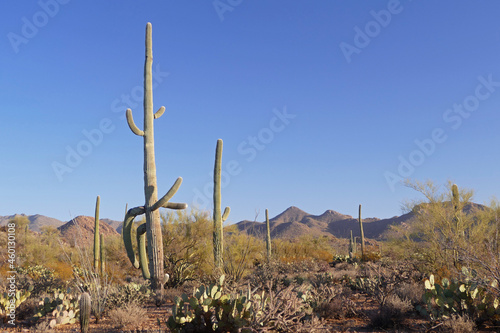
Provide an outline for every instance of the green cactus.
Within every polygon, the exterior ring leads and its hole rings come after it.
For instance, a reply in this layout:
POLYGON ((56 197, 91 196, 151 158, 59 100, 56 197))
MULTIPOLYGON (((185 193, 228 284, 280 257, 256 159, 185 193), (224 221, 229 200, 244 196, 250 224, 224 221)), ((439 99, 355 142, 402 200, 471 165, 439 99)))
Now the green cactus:
POLYGON ((131 231, 134 218, 138 215, 145 214, 146 218, 146 233, 151 285, 152 289, 157 291, 163 295, 164 268, 163 263, 164 259, 159 208, 161 207, 173 209, 185 209, 188 205, 184 203, 170 203, 168 202, 176 192, 182 182, 182 177, 178 178, 175 183, 165 196, 158 200, 158 196, 156 170, 154 148, 154 133, 153 120, 162 116, 165 110, 163 106, 155 113, 153 113, 152 54, 152 26, 149 22, 146 27, 146 44, 145 42, 146 57, 144 69, 144 130, 140 130, 135 124, 133 118, 131 109, 127 109, 126 116, 129 127, 134 134, 144 137, 144 181, 145 205, 128 210, 124 220, 123 237, 128 256, 134 267, 138 268, 139 264, 133 250, 131 236, 131 231))
POLYGON ((223 224, 230 212, 230 207, 226 207, 223 214, 221 216, 221 169, 222 157, 223 143, 222 139, 218 139, 216 149, 214 172, 214 193, 213 197, 214 203, 213 217, 214 223, 213 242, 214 252, 214 258, 215 266, 219 269, 223 269, 223 224))
POLYGON ((3 294, 0 294, 0 315, 5 315, 10 312, 11 304, 11 300, 14 296, 15 297, 15 301, 14 305, 17 309, 22 303, 28 299, 31 294, 31 291, 33 291, 33 286, 29 286, 28 290, 17 290, 13 296, 11 293, 4 292, 3 294))
POLYGON ((355 238, 353 238, 353 234, 351 229, 350 233, 349 248, 348 246, 349 258, 352 260, 356 252, 356 247, 355 238))
POLYGON ((271 240, 270 227, 270 223, 268 213, 268 209, 265 210, 266 224, 266 242, 267 256, 267 260, 270 261, 272 256, 271 240))
POLYGON ((89 331, 89 327, 91 311, 91 299, 89 294, 87 293, 83 293, 80 298, 80 324, 81 332, 84 333, 88 333, 89 331))
POLYGON ((100 200, 100 196, 97 196, 96 202, 95 213, 95 219, 94 240, 94 268, 97 273, 99 266, 100 244, 99 227, 99 218, 100 200))
POLYGON ((39 301, 39 305, 33 318, 33 320, 37 320, 49 314, 54 317, 49 323, 50 327, 53 328, 57 325, 71 324, 75 323, 79 313, 79 302, 80 296, 76 297, 71 295, 71 291, 69 288, 66 293, 60 292, 58 291, 54 292, 52 297, 47 296, 39 301))
POLYGON ((265 311, 268 297, 265 297, 264 292, 260 294, 254 293, 249 288, 246 293, 230 294, 225 292, 223 284, 224 280, 224 275, 222 275, 218 284, 212 284, 208 286, 202 286, 195 289, 191 297, 186 294, 175 298, 172 314, 168 319, 167 325, 172 332, 186 332, 190 331, 197 332, 251 332, 250 324, 255 317, 262 315, 265 311))
POLYGON ((363 225, 361 217, 361 203, 359 206, 359 214, 358 219, 360 227, 361 239, 361 257, 363 261, 365 257, 364 233, 363 226, 363 225))

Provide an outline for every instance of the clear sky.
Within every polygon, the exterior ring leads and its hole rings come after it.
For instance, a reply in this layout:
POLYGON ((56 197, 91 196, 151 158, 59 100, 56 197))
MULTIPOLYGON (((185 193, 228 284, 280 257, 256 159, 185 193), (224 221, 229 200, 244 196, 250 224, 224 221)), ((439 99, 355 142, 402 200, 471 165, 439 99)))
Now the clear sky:
POLYGON ((222 206, 231 206, 230 223, 246 219, 262 221, 266 207, 272 217, 293 205, 315 215, 330 209, 356 216, 358 204, 363 204, 363 216, 383 218, 401 214, 401 202, 420 196, 398 182, 408 178, 444 184, 449 180, 476 191, 475 202, 484 203, 499 195, 500 89, 500 2, 491 1, 294 1, 288 0, 98 1, 56 0, 26 1, 2 0, 0 14, 0 215, 19 213, 45 215, 66 221, 78 215, 93 215, 96 195, 101 195, 101 217, 122 220, 126 202, 131 207, 143 204, 143 141, 131 132, 124 119, 125 108, 131 107, 137 125, 142 128, 142 96, 145 25, 152 22, 155 77, 154 107, 166 106, 166 113, 154 122, 157 175, 160 195, 164 194, 179 175, 185 180, 173 200, 212 210, 211 179, 217 138, 224 139, 222 206))

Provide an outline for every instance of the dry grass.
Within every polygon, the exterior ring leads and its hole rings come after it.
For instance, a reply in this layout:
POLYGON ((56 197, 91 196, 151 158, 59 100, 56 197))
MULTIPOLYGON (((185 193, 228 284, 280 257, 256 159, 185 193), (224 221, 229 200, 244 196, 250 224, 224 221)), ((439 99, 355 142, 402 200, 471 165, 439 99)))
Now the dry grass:
POLYGON ((446 332, 461 333, 469 333, 476 332, 476 326, 474 322, 467 316, 453 315, 452 317, 444 321, 442 327, 446 332))
POLYGON ((111 325, 116 328, 120 329, 125 328, 138 328, 144 324, 148 319, 146 310, 138 305, 131 303, 123 307, 118 308, 114 309, 109 312, 109 317, 111 321, 111 325))

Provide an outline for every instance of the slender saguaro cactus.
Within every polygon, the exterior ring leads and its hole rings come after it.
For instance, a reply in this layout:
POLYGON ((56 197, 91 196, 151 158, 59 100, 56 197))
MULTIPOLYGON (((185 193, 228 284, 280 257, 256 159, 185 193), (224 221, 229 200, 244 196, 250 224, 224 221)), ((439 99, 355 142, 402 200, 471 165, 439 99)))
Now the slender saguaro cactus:
POLYGON ((100 196, 97 196, 96 202, 95 213, 95 219, 94 240, 94 268, 96 272, 97 272, 99 265, 100 246, 99 225, 99 218, 100 200, 100 196))
POLYGON ((353 239, 353 234, 351 229, 350 234, 349 246, 348 248, 349 256, 351 259, 353 258, 355 253, 356 253, 356 245, 354 237, 353 239))
POLYGON ((214 258, 215 266, 219 269, 223 269, 223 224, 230 212, 230 207, 226 207, 223 214, 221 216, 221 169, 222 157, 223 143, 222 139, 218 139, 216 147, 215 163, 214 168, 214 193, 213 197, 214 203, 213 217, 214 223, 213 242, 214 252, 214 258))
POLYGON ((134 218, 138 215, 145 214, 146 220, 146 230, 141 229, 142 234, 146 233, 147 243, 147 251, 149 262, 149 270, 152 289, 163 294, 164 269, 163 264, 164 259, 159 208, 161 207, 175 209, 185 209, 188 204, 180 203, 170 203, 168 202, 177 191, 182 182, 182 177, 178 178, 172 187, 159 201, 158 196, 154 147, 154 133, 153 120, 162 116, 165 110, 163 106, 155 113, 153 113, 152 54, 152 26, 149 22, 146 27, 146 37, 145 50, 146 56, 144 70, 144 130, 140 130, 135 124, 133 118, 131 109, 126 109, 126 116, 128 124, 132 132, 137 135, 143 137, 144 141, 144 181, 145 205, 133 208, 128 211, 125 217, 124 222, 123 237, 128 256, 135 268, 138 268, 141 264, 144 272, 146 264, 144 260, 139 263, 133 250, 131 238, 131 231, 134 218))
POLYGON ((360 227, 361 239, 361 251, 362 259, 366 258, 365 257, 365 253, 364 238, 364 233, 362 221, 361 216, 361 203, 359 206, 359 214, 358 219, 360 227))
POLYGON ((265 210, 266 224, 266 242, 267 256, 267 260, 270 261, 271 260, 272 252, 271 243, 270 224, 268 213, 268 209, 265 210))
POLYGON ((80 322, 81 332, 84 333, 88 333, 89 331, 89 327, 91 311, 91 299, 89 294, 85 292, 81 295, 79 303, 80 307, 80 322))

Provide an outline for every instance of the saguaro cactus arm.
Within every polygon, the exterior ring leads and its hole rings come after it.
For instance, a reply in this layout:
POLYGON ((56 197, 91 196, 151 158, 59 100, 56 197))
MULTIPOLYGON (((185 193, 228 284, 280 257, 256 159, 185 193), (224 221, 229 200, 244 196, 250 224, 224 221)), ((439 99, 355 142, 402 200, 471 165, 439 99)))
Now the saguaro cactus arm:
POLYGON ((130 108, 126 110, 126 116, 127 122, 129 127, 133 133, 139 136, 144 136, 144 131, 140 130, 135 124, 135 123, 133 119, 132 111, 130 108))
POLYGON ((225 207, 225 209, 222 216, 222 222, 225 222, 227 219, 229 215, 230 211, 230 207, 225 207))
POLYGON ((165 107, 163 105, 154 115, 154 119, 158 119, 159 118, 163 115, 165 111, 165 107))
POLYGON ((139 206, 128 210, 126 214, 124 219, 124 223, 122 233, 124 244, 128 257, 132 264, 135 268, 139 268, 140 266, 139 262, 135 254, 132 243, 132 230, 133 222, 136 216, 143 214, 145 210, 143 206, 139 206))
MULTIPOLYGON (((171 207, 166 207, 168 202, 175 194, 178 190, 180 186, 182 183, 182 177, 178 177, 174 184, 166 194, 151 207, 151 210, 155 210, 161 207, 169 208, 171 207)), ((183 204, 186 206, 178 209, 183 209, 187 208, 187 204, 183 204)))
POLYGON ((147 279, 151 278, 150 277, 149 266, 147 255, 146 244, 146 223, 144 223, 138 226, 136 234, 138 247, 140 267, 144 278, 147 279))

